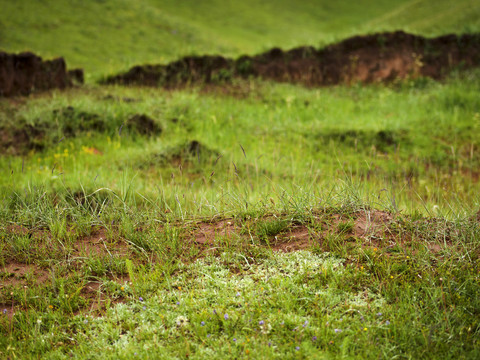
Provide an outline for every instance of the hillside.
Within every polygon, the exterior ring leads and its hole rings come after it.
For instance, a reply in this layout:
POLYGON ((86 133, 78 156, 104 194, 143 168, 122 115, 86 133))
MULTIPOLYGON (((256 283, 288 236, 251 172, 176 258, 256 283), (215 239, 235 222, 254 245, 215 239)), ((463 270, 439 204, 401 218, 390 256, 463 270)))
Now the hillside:
POLYGON ((480 31, 480 3, 472 0, 459 0, 453 4, 447 0, 434 1, 430 0, 410 1, 401 0, 372 2, 367 0, 353 2, 344 0, 333 2, 324 0, 318 1, 267 0, 260 3, 250 0, 240 2, 212 0, 199 3, 191 0, 180 2, 169 0, 104 0, 100 1, 60 0, 49 2, 22 0, 14 1, 0 0, 0 49, 11 51, 31 50, 44 57, 64 56, 71 67, 84 67, 89 78, 114 73, 140 63, 164 63, 188 54, 217 53, 228 56, 257 53, 276 46, 286 49, 301 45, 319 46, 357 34, 400 29, 428 36, 436 36, 452 32, 459 33, 480 31))

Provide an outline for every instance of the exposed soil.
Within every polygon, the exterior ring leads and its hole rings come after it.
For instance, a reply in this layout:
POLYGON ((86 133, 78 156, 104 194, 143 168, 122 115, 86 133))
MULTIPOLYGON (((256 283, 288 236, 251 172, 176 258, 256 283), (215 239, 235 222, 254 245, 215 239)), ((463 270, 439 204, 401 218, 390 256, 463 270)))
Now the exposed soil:
POLYGON ((104 82, 110 84, 141 85, 171 87, 183 86, 193 83, 213 84, 218 83, 227 84, 234 78, 242 78, 255 77, 282 82, 300 83, 309 86, 319 86, 356 83, 389 82, 410 77, 429 77, 440 80, 455 68, 466 69, 480 65, 480 34, 448 35, 435 38, 427 38, 399 31, 395 32, 353 37, 321 49, 310 47, 301 47, 286 51, 276 48, 265 53, 254 56, 243 56, 235 60, 216 56, 189 56, 166 65, 152 65, 136 66, 125 73, 107 78, 104 82))
MULTIPOLYGON (((308 225, 300 224, 291 224, 282 231, 275 235, 269 236, 267 240, 260 242, 275 251, 290 252, 310 248, 315 245, 322 246, 326 237, 333 234, 339 234, 346 238, 354 238, 362 241, 362 245, 374 247, 387 244, 391 241, 397 242, 396 234, 389 230, 391 224, 394 220, 392 215, 386 212, 374 211, 366 211, 349 216, 336 214, 325 217, 322 216, 318 218, 318 224, 321 230, 314 230, 315 224, 308 225), (339 224, 348 221, 352 221, 352 229, 346 233, 342 233, 338 228, 339 224)), ((214 222, 201 222, 196 224, 193 229, 187 236, 188 240, 193 240, 195 244, 204 245, 215 245, 215 239, 221 237, 231 239, 234 237, 248 238, 251 236, 256 237, 254 230, 249 234, 242 230, 242 227, 233 219, 224 219, 214 222)), ((257 221, 264 221, 267 219, 255 219, 251 225, 254 228, 257 221)))
POLYGON ((136 131, 142 135, 160 135, 162 131, 161 127, 156 121, 144 114, 136 114, 127 120, 127 127, 136 131))
POLYGON ((118 241, 112 241, 108 236, 104 229, 101 229, 97 232, 96 232, 90 236, 79 240, 75 244, 75 251, 78 255, 83 256, 90 256, 94 255, 99 257, 108 256, 126 256, 129 252, 128 247, 125 243, 118 241))
MULTIPOLYGON (((9 292, 13 289, 24 289, 36 287, 42 287, 50 285, 55 277, 48 268, 42 267, 36 264, 26 263, 7 256, 5 265, 0 266, 0 311, 10 319, 15 312, 25 311, 24 307, 19 303, 18 299, 9 301, 7 296, 2 296, 2 290, 9 292)), ((92 235, 76 240, 73 245, 73 251, 70 255, 70 270, 76 272, 83 264, 82 259, 87 257, 90 258, 94 257, 103 261, 111 257, 126 258, 130 258, 134 257, 131 250, 125 242, 118 240, 112 240, 104 229, 98 229, 92 235)), ((88 301, 89 310, 99 312, 104 308, 108 297, 104 292, 99 281, 90 281, 82 287, 79 295, 88 301)), ((45 231, 37 230, 30 230, 22 226, 8 226, 7 231, 12 234, 25 235, 29 235, 35 238, 46 235, 45 231)), ((122 284, 129 280, 128 275, 114 273, 108 275, 112 280, 122 284)), ((120 298, 115 298, 111 303, 117 303, 123 300, 120 298)), ((70 276, 69 273, 63 276, 70 276)))
POLYGON ((35 282, 36 284, 40 284, 44 282, 49 278, 49 274, 48 270, 44 269, 32 264, 28 264, 13 262, 11 262, 0 268, 0 287, 8 286, 12 286, 19 287, 27 285, 31 281, 35 282))
MULTIPOLYGON (((265 216, 258 218, 224 218, 195 222, 189 225, 183 223, 184 231, 181 236, 183 242, 182 249, 178 254, 183 261, 192 261, 207 254, 218 253, 228 248, 242 248, 247 251, 256 246, 280 252, 288 252, 314 248, 318 251, 335 251, 335 247, 348 248, 371 252, 386 257, 396 256, 405 257, 418 251, 423 247, 440 256, 445 246, 456 247, 451 238, 458 238, 458 229, 439 219, 405 219, 386 212, 374 210, 365 210, 357 212, 324 212, 312 213, 310 220, 301 223, 291 220, 284 214, 265 216), (285 226, 279 227, 278 233, 259 238, 256 230, 259 224, 285 220, 285 226), (198 252, 188 250, 192 247, 196 247, 198 252)), ((0 297, 4 288, 4 296, 0 298, 0 311, 10 320, 15 312, 26 311, 19 301, 10 299, 7 293, 14 289, 49 285, 50 271, 35 264, 26 264, 10 257, 0 269, 0 297)), ((108 233, 104 228, 98 228, 91 235, 75 240, 73 247, 71 269, 76 271, 76 259, 93 256, 100 259, 113 256, 143 261, 136 257, 129 242, 117 240, 123 238, 117 233, 108 233)), ((88 310, 92 313, 101 314, 107 303, 116 303, 126 301, 123 295, 116 294, 112 299, 107 290, 102 287, 103 282, 91 277, 81 285, 80 296, 86 300, 85 305, 76 310, 75 314, 88 310)), ((22 226, 8 225, 7 232, 14 234, 36 234, 39 230, 31 230, 22 226)), ((108 273, 108 278, 120 284, 130 281, 127 275, 113 271, 108 273)), ((139 232, 149 231, 153 229, 137 228, 139 232)), ((162 261, 152 254, 151 261, 162 261)), ((163 231, 161 226, 154 231, 163 231)))
POLYGON ((217 151, 196 140, 191 140, 179 145, 170 147, 162 153, 151 155, 138 166, 141 168, 145 168, 162 164, 170 164, 171 166, 183 168, 190 165, 195 164, 200 165, 206 163, 213 163, 221 157, 221 154, 217 151))
POLYGON ((332 130, 324 130, 319 133, 311 133, 305 135, 313 139, 316 147, 322 149, 331 142, 338 144, 342 144, 349 147, 364 149, 368 149, 374 146, 378 151, 385 152, 389 149, 397 147, 401 144, 408 144, 410 138, 407 130, 382 130, 378 131, 366 130, 350 130, 346 131, 332 130))
MULTIPOLYGON (((86 132, 108 132, 112 134, 117 132, 122 133, 138 134, 144 136, 151 136, 160 135, 163 130, 160 124, 155 120, 144 114, 135 114, 130 116, 120 123, 121 119, 116 120, 95 112, 85 111, 76 107, 70 106, 55 109, 50 113, 43 114, 34 120, 33 124, 27 123, 25 119, 12 112, 12 118, 7 121, 0 123, 0 151, 14 155, 24 154, 32 150, 40 151, 52 143, 57 143, 66 138, 71 138, 86 132)), ((93 152, 98 154, 98 150, 93 152)))
POLYGON ((239 234, 240 228, 234 224, 233 219, 226 219, 217 222, 209 223, 202 223, 198 224, 196 228, 193 232, 193 236, 195 243, 200 244, 213 244, 216 237, 229 237, 235 234, 239 234))
MULTIPOLYGON (((302 224, 291 224, 283 231, 260 241, 259 245, 268 247, 274 251, 289 252, 317 247, 327 251, 331 251, 327 238, 334 237, 343 246, 349 246, 348 243, 355 243, 362 248, 377 251, 389 251, 395 247, 405 252, 416 253, 417 249, 411 249, 412 233, 408 232, 399 233, 395 216, 387 212, 373 211, 364 211, 348 215, 340 214, 322 215, 313 223, 308 225, 302 224), (345 223, 351 223, 351 227, 346 231, 341 229, 341 225, 345 223)), ((186 237, 186 241, 197 245, 203 254, 209 248, 216 249, 216 240, 224 238, 231 242, 238 243, 238 239, 246 239, 257 238, 253 230, 252 234, 244 232, 238 222, 233 219, 222 219, 215 222, 201 222, 196 224, 186 237)), ((444 242, 430 237, 421 243, 434 254, 443 251, 444 242)), ((428 222, 428 228, 433 229, 438 228, 438 232, 448 234, 454 230, 448 228, 442 223, 428 222)), ((263 221, 267 219, 255 219, 251 225, 255 227, 256 221, 263 221)), ((425 220, 421 220, 418 226, 426 226, 425 220)), ((452 246, 452 242, 447 239, 447 245, 452 246)), ((419 233, 425 233, 423 228, 419 233)))
POLYGON ((285 233, 279 236, 275 236, 271 241, 272 249, 275 251, 289 252, 301 250, 310 248, 314 245, 319 242, 319 239, 312 235, 311 231, 306 226, 302 225, 300 226, 296 226, 290 229, 285 233))
POLYGON ((45 61, 40 57, 32 53, 28 52, 17 54, 9 54, 5 52, 0 52, 0 97, 6 97, 20 95, 27 95, 33 92, 43 91, 56 88, 63 89, 72 85, 72 80, 77 83, 83 83, 83 70, 79 69, 74 69, 67 73, 66 64, 63 58, 59 58, 45 61))

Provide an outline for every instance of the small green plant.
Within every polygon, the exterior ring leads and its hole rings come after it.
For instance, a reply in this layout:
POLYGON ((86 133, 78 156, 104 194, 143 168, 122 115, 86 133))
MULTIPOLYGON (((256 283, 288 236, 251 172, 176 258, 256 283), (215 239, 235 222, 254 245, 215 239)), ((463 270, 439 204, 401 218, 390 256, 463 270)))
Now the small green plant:
POLYGON ((337 225, 337 229, 340 234, 348 234, 352 233, 355 224, 353 220, 352 222, 351 220, 349 221, 341 222, 337 225))
POLYGON ((280 219, 273 219, 269 220, 261 220, 256 223, 256 234, 261 240, 265 241, 272 237, 278 235, 287 229, 289 224, 288 220, 280 219))

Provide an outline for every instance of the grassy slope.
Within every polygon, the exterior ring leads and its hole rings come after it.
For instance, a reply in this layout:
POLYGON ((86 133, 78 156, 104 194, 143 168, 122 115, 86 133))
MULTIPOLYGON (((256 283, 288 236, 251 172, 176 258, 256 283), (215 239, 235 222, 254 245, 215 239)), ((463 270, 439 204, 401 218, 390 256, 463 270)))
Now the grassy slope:
POLYGON ((164 206, 178 209, 175 196, 181 197, 181 208, 189 213, 206 215, 236 207, 218 194, 225 192, 233 196, 244 196, 251 206, 271 197, 280 204, 283 188, 298 188, 291 193, 319 195, 337 184, 338 179, 351 180, 366 194, 382 196, 380 203, 388 198, 381 190, 388 188, 396 198, 397 206, 406 211, 422 210, 425 206, 429 212, 437 205, 442 209, 469 213, 478 206, 478 159, 475 155, 480 139, 478 123, 480 104, 477 98, 479 71, 443 83, 412 81, 402 85, 308 89, 282 84, 243 83, 243 92, 247 97, 242 100, 229 96, 202 93, 197 90, 171 92, 161 89, 112 87, 85 88, 33 98, 23 105, 10 105, 4 101, 0 120, 13 122, 16 126, 32 124, 47 134, 43 140, 45 150, 26 156, 7 156, 0 158, 0 186, 8 192, 30 187, 32 181, 59 190, 66 185, 77 189, 79 181, 90 190, 105 186, 116 191, 122 188, 122 176, 132 182, 133 188, 146 196, 157 196, 159 182, 167 195, 164 206), (72 134, 64 129, 71 119, 55 112, 72 105, 77 114, 89 113, 105 120, 104 132, 97 133, 93 127, 72 134), (119 137, 118 130, 134 113, 147 114, 163 127, 163 133, 149 138, 139 137, 125 127, 119 137), (195 139, 204 146, 224 156, 216 162, 217 153, 204 154, 201 163, 182 154, 183 170, 176 161, 162 163, 162 156, 177 156, 176 146, 195 139), (89 153, 89 147, 102 151, 102 156, 89 153), (136 100, 124 103, 124 98, 136 100), (240 145, 247 151, 244 157, 240 145))
POLYGON ((436 35, 452 32, 479 31, 480 27, 480 3, 472 0, 460 0, 453 4, 447 0, 401 1, 357 1, 294 1, 288 0, 259 2, 252 0, 238 2, 217 0, 202 2, 188 0, 180 2, 169 0, 66 1, 44 2, 24 0, 14 1, 0 0, 0 48, 10 51, 32 50, 46 57, 65 55, 69 65, 83 67, 94 76, 115 72, 135 64, 149 62, 165 62, 186 54, 197 53, 219 53, 229 55, 258 52, 274 46, 288 48, 300 45, 320 45, 355 34, 384 30, 402 29, 427 35, 436 35))

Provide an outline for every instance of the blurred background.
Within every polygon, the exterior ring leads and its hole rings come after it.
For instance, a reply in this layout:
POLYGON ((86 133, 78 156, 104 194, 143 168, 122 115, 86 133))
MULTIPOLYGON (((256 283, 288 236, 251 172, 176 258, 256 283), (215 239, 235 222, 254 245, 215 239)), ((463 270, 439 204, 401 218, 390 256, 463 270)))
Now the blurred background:
POLYGON ((251 55, 275 47, 286 49, 302 45, 318 47, 341 40, 350 36, 383 31, 401 30, 427 36, 436 36, 449 33, 475 32, 480 30, 480 0, 355 0, 246 0, 242 1, 222 0, 42 0, 0 0, 0 49, 11 52, 30 50, 43 57, 64 56, 70 67, 82 67, 86 71, 87 79, 124 70, 133 65, 147 63, 164 63, 186 55, 215 53, 227 56, 251 55))

